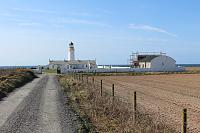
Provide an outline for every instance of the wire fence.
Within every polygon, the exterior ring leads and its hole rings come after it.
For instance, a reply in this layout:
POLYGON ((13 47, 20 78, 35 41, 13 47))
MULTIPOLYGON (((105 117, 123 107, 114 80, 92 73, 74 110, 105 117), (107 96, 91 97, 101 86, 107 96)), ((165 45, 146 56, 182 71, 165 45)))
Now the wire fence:
MULTIPOLYGON (((162 128, 169 129, 174 129, 178 132, 186 133, 187 132, 191 132, 193 133, 200 132, 200 124, 199 126, 200 120, 198 119, 200 116, 200 108, 198 107, 190 107, 190 105, 177 103, 169 98, 159 96, 158 91, 153 92, 154 94, 153 96, 152 93, 148 93, 148 91, 142 91, 147 88, 143 88, 140 85, 140 89, 134 89, 130 86, 126 84, 115 82, 115 80, 106 80, 97 78, 95 79, 94 77, 86 75, 74 74, 73 76, 76 80, 85 84, 91 86, 97 90, 100 95, 103 95, 103 93, 106 93, 113 97, 117 97, 118 98, 125 103, 130 106, 132 106, 133 112, 135 112, 134 116, 138 118, 136 123, 139 123, 145 119, 149 117, 153 119, 154 123, 162 123, 162 128), (143 115, 138 115, 141 114, 143 115)), ((174 93, 180 93, 177 91, 164 88, 159 88, 157 87, 158 90, 163 90, 168 91, 174 93)), ((183 96, 186 95, 190 96, 190 94, 184 94, 183 92, 183 96)), ((159 125, 160 126, 159 124, 155 124, 155 125, 159 125)), ((160 128, 161 127, 156 127, 156 128, 160 128)), ((197 98, 199 97, 194 97, 197 98)))

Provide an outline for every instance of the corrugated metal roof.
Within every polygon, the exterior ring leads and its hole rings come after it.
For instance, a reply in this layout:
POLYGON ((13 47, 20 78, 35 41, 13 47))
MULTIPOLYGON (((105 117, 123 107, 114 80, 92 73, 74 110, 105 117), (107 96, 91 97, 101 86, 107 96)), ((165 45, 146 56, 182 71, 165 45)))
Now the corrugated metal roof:
POLYGON ((160 55, 143 55, 143 58, 142 58, 137 61, 142 62, 150 62, 155 58, 159 56, 160 55))

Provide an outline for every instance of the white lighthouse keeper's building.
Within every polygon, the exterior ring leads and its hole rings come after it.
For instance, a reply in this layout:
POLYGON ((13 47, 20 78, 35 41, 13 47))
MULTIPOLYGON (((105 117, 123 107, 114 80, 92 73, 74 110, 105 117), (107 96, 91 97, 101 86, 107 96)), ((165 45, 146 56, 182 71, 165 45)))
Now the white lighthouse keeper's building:
POLYGON ((68 50, 68 59, 66 60, 49 60, 49 69, 58 69, 62 68, 62 70, 66 70, 67 72, 67 70, 80 69, 93 69, 97 68, 96 60, 76 60, 75 57, 75 49, 74 44, 72 41, 69 45, 68 50))

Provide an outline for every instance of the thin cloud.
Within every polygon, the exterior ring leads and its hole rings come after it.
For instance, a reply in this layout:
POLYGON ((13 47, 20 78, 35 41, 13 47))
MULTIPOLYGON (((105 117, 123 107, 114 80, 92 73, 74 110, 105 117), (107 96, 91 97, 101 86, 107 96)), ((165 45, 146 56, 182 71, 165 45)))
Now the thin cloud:
POLYGON ((6 13, 4 12, 5 13, 0 13, 0 16, 7 17, 11 17, 16 16, 10 13, 6 13))
POLYGON ((97 21, 88 20, 82 19, 63 19, 58 22, 63 23, 74 24, 78 24, 91 25, 92 25, 104 27, 109 27, 109 25, 105 23, 97 21))
POLYGON ((78 16, 83 16, 88 17, 93 16, 92 14, 85 12, 83 12, 79 11, 81 12, 77 12, 71 11, 73 12, 62 13, 57 11, 51 10, 36 9, 26 8, 13 8, 12 10, 20 12, 30 12, 35 13, 50 14, 63 15, 78 16))
POLYGON ((23 12, 28 12, 41 13, 53 14, 57 13, 57 12, 49 10, 33 9, 25 8, 13 8, 13 10, 23 12))
POLYGON ((17 25, 22 26, 37 26, 42 25, 40 23, 32 22, 29 23, 29 22, 25 23, 20 23, 17 25))
POLYGON ((173 33, 172 33, 160 28, 147 25, 139 24, 131 24, 128 26, 132 29, 135 29, 144 30, 156 32, 165 34, 175 37, 177 37, 177 35, 173 33))
MULTIPOLYGON (((53 24, 55 27, 55 25, 72 24, 87 25, 103 27, 110 27, 110 25, 104 22, 89 19, 85 19, 73 18, 76 17, 80 16, 83 17, 93 17, 93 14, 92 14, 85 12, 69 12, 65 13, 57 12, 53 10, 43 10, 39 9, 23 8, 12 8, 13 11, 21 12, 36 13, 40 13, 44 15, 45 14, 49 14, 54 16, 55 15, 64 16, 59 18, 51 20, 51 18, 48 19, 47 22, 53 24)), ((22 23, 24 22, 18 24, 21 26, 37 26, 41 24, 36 23, 22 23)), ((61 25, 60 27, 62 27, 61 25)))
POLYGON ((89 17, 94 16, 92 14, 85 12, 69 12, 68 15, 77 16, 89 17))

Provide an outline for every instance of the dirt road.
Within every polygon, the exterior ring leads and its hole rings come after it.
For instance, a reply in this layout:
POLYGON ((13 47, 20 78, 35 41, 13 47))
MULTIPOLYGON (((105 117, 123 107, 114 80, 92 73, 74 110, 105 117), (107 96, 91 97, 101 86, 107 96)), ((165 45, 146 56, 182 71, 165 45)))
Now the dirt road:
POLYGON ((177 131, 181 131, 182 119, 182 109, 187 108, 188 110, 188 130, 193 133, 200 132, 200 78, 200 74, 175 74, 171 75, 160 75, 138 76, 115 76, 95 77, 96 82, 101 80, 99 79, 103 79, 103 86, 107 91, 111 91, 111 84, 115 84, 116 95, 123 98, 123 99, 127 99, 133 103, 133 95, 134 91, 137 91, 137 102, 143 107, 147 110, 148 114, 152 114, 156 120, 165 122, 168 125, 177 129, 177 131))
POLYGON ((78 118, 70 109, 65 103, 65 99, 61 88, 59 85, 55 75, 42 75, 41 77, 36 79, 32 82, 18 89, 2 101, 0 103, 0 133, 33 133, 31 132, 38 133, 72 133, 77 131, 79 124, 78 118))

